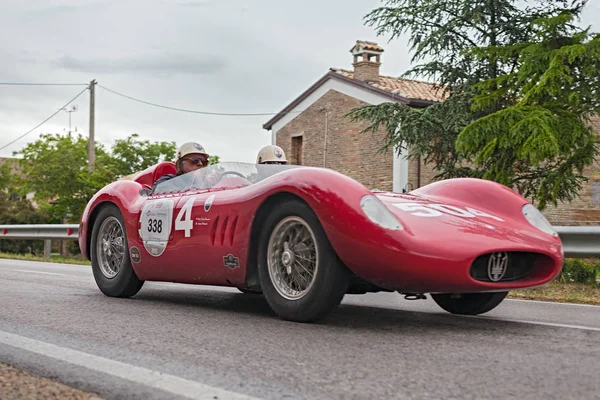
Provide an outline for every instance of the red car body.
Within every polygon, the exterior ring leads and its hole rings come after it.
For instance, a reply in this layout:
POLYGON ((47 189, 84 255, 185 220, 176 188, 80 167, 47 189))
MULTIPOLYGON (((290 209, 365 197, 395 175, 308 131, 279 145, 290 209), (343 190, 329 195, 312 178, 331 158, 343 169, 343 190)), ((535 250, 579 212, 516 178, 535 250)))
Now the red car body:
POLYGON ((252 171, 256 168, 271 168, 271 175, 254 183, 240 176, 224 176, 217 185, 190 189, 191 185, 178 192, 144 195, 159 176, 175 172, 173 163, 162 163, 138 174, 133 179, 113 182, 98 192, 88 204, 83 214, 79 232, 79 246, 89 260, 91 232, 98 210, 109 202, 115 204, 123 215, 132 266, 138 279, 247 288, 257 284, 256 237, 261 228, 261 222, 273 206, 284 199, 294 197, 306 203, 315 213, 339 259, 351 271, 353 278, 348 293, 388 290, 404 293, 440 293, 499 292, 545 284, 557 276, 563 265, 563 249, 558 235, 542 231, 527 220, 522 210, 528 201, 507 187, 490 181, 466 178, 439 181, 407 193, 373 192, 353 179, 330 169, 292 166, 257 166, 253 164, 220 164, 221 169, 237 165, 252 171), (397 230, 383 228, 366 215, 361 203, 364 196, 376 196, 393 214, 403 227, 397 230), (502 279, 493 282, 489 274, 489 256, 504 251, 512 257, 512 267, 508 265, 502 279), (144 213, 162 212, 164 243, 143 242, 144 230, 157 230, 156 220, 146 221, 144 213))

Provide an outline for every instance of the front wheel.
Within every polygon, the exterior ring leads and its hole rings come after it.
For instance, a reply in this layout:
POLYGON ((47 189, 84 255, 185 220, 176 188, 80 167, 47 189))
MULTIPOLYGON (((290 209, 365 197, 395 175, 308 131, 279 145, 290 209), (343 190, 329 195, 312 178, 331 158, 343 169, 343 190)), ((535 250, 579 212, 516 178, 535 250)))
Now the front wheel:
POLYGON ((90 246, 91 254, 92 269, 95 280, 99 288, 108 297, 130 297, 136 294, 145 282, 138 278, 133 269, 129 255, 127 238, 123 218, 118 208, 113 205, 109 205, 100 210, 93 226, 90 246))
POLYGON ((433 299, 441 308, 450 313, 464 315, 476 315, 485 313, 490 311, 500 304, 508 294, 508 292, 497 292, 493 293, 475 293, 453 294, 431 294, 433 299))
POLYGON ((291 200, 276 205, 264 222, 259 244, 258 254, 259 276, 263 293, 272 310, 282 319, 298 322, 310 322, 321 318, 338 306, 346 293, 349 283, 349 272, 338 258, 314 212, 303 201, 291 200))

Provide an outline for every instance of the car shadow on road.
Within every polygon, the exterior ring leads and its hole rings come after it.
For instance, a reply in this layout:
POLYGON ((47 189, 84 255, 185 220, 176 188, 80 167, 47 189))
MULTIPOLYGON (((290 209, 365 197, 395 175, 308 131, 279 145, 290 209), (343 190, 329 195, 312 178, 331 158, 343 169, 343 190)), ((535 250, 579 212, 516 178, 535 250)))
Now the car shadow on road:
MULTIPOLYGON (((452 315, 444 312, 428 312, 377 307, 364 305, 341 304, 326 317, 319 321, 308 324, 299 324, 299 326, 309 326, 335 328, 342 328, 346 330, 367 331, 383 331, 398 332, 430 330, 465 332, 477 331, 482 332, 496 330, 502 327, 511 328, 521 327, 521 324, 514 322, 452 315)), ((141 292, 133 298, 137 301, 151 304, 152 310, 164 303, 165 308, 177 305, 184 308, 201 309, 209 313, 211 318, 228 318, 231 313, 250 318, 259 318, 261 324, 271 321, 277 324, 281 322, 294 323, 280 320, 272 311, 262 295, 207 290, 203 289, 188 288, 184 291, 155 290, 151 289, 141 292)), ((525 328, 531 330, 531 326, 525 328)))

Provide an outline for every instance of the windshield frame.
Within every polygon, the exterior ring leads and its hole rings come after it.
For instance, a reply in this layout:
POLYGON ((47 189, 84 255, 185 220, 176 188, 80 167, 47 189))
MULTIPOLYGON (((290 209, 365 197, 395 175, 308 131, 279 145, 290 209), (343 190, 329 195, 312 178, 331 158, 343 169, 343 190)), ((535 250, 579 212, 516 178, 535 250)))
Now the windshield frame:
POLYGON ((161 195, 177 193, 183 193, 191 191, 217 189, 221 190, 251 186, 257 184, 270 177, 285 171, 305 167, 301 165, 285 164, 257 164, 241 162, 220 162, 209 166, 186 173, 178 175, 155 186, 152 195, 161 195), (232 181, 238 183, 228 186, 225 180, 229 177, 235 177, 240 178, 232 181))

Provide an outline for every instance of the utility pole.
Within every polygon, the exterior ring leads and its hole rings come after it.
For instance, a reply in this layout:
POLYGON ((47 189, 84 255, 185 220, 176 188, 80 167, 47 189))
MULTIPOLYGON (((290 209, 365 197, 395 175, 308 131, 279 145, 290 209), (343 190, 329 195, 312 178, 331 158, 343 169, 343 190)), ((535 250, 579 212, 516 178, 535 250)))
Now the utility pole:
POLYGON ((88 167, 90 172, 93 172, 94 168, 95 156, 94 127, 95 129, 95 89, 96 81, 92 80, 89 87, 90 91, 90 100, 89 123, 89 129, 88 152, 88 167))

